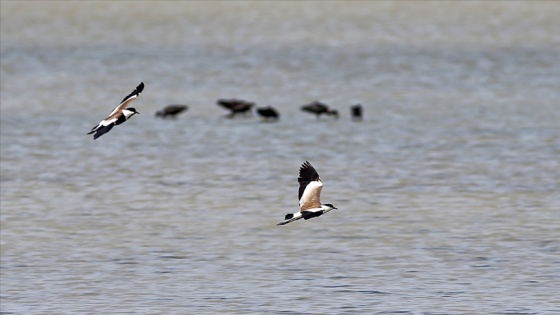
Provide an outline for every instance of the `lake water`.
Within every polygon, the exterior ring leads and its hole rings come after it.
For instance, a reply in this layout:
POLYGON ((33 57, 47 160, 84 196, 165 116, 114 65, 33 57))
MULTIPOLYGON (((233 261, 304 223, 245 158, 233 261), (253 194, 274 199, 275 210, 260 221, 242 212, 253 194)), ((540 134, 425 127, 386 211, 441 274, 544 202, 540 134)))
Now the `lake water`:
POLYGON ((1 314, 560 314, 560 2, 11 2, 1 2, 1 314), (322 201, 340 208, 316 219, 277 226, 286 213, 297 211, 298 168, 307 159, 316 167, 324 183, 322 201), (85 134, 142 81, 147 87, 133 104, 141 113, 95 141, 85 134), (255 116, 228 120, 225 111, 214 103, 219 98, 239 98, 278 108, 281 121, 266 124, 255 116), (318 99, 341 111, 340 119, 318 119, 299 110, 300 106, 318 99), (191 108, 175 120, 156 119, 153 113, 170 103, 185 103, 191 108), (351 122, 348 108, 357 102, 364 105, 364 121, 351 122))

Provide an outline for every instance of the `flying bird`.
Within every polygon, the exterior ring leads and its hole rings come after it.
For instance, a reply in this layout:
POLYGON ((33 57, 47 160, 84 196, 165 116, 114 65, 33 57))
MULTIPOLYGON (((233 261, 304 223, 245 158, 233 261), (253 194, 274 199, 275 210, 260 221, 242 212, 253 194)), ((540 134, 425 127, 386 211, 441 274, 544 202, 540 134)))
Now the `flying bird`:
POLYGON ((164 118, 176 118, 177 115, 187 110, 188 106, 187 105, 171 104, 172 105, 168 105, 161 110, 157 111, 155 115, 157 117, 164 118))
POLYGON ((266 106, 268 107, 261 107, 257 108, 256 112, 266 120, 277 120, 279 119, 279 115, 278 111, 274 108, 270 106, 266 106))
POLYGON ((315 114, 317 118, 324 114, 329 116, 333 116, 336 118, 340 117, 339 116, 338 111, 333 109, 329 109, 329 106, 323 103, 318 101, 315 101, 308 104, 301 106, 301 110, 312 114, 315 114))
POLYGON ((321 204, 320 199, 320 195, 323 184, 319 177, 319 175, 312 165, 307 160, 300 166, 298 181, 300 185, 298 193, 300 212, 286 214, 285 221, 279 223, 276 225, 284 225, 302 218, 306 220, 317 217, 337 208, 330 204, 321 204))
POLYGON ((95 133, 93 137, 94 140, 98 138, 104 134, 110 131, 115 125, 119 125, 123 123, 129 119, 135 114, 139 114, 134 107, 127 107, 133 100, 137 98, 144 88, 144 84, 145 83, 141 82, 132 93, 125 97, 119 105, 113 109, 109 116, 100 122, 99 124, 92 128, 88 135, 95 133))

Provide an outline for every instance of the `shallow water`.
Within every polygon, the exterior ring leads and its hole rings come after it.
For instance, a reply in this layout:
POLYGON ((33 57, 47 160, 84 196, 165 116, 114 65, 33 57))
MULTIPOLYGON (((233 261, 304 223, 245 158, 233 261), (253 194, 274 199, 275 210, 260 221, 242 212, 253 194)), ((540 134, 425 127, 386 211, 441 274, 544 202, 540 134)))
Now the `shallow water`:
POLYGON ((560 20, 560 5, 554 2, 472 3, 350 2, 304 3, 143 2, 1 2, 1 314, 558 314, 560 273, 560 117, 558 105, 560 94, 560 20), (322 200, 340 208, 317 219, 276 227, 286 213, 297 210, 297 169, 306 158, 316 167, 325 185, 322 200), (141 81, 147 86, 134 104, 140 114, 94 142, 86 133, 141 81), (262 123, 256 116, 230 120, 214 101, 232 96, 279 108, 280 122, 262 123), (340 120, 318 119, 299 111, 301 105, 314 100, 322 100, 341 111, 340 120), (169 103, 187 103, 191 108, 176 120, 155 120, 154 112, 169 103), (363 103, 366 119, 358 123, 349 120, 349 105, 363 103))

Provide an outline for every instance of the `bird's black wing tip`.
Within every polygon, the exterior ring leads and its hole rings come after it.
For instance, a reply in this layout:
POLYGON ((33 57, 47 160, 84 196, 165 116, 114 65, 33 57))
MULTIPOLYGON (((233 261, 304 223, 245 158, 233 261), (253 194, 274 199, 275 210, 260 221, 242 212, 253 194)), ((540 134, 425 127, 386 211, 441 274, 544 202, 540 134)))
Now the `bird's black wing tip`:
POLYGON ((300 168, 300 171, 303 171, 308 170, 314 172, 316 172, 314 168, 308 160, 307 160, 303 163, 302 164, 300 168))
POLYGON ((301 166, 300 169, 299 173, 298 182, 303 183, 311 181, 314 181, 319 179, 319 174, 311 164, 310 162, 306 160, 301 166))

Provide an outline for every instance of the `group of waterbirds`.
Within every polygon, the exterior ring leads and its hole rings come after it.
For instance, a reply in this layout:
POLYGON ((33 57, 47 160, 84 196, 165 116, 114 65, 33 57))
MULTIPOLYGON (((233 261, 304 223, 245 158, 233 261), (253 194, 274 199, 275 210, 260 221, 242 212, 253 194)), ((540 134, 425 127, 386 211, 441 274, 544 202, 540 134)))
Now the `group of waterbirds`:
MULTIPOLYGON (((223 108, 230 112, 225 116, 228 118, 233 118, 237 116, 250 116, 255 105, 255 103, 239 99, 234 98, 230 99, 218 99, 216 103, 223 108)), ((336 109, 331 109, 327 104, 317 101, 315 101, 301 106, 301 110, 308 113, 313 114, 319 119, 322 115, 331 116, 337 119, 340 115, 336 109)), ((189 109, 187 105, 171 104, 156 112, 156 117, 165 118, 174 118, 179 114, 189 109)), ((280 117, 278 110, 269 105, 264 107, 256 107, 256 113, 262 118, 267 121, 277 121, 280 117)), ((351 116, 353 121, 362 121, 362 106, 358 104, 351 106, 350 110, 351 116)))
MULTIPOLYGON (((276 225, 284 225, 303 218, 305 220, 320 216, 328 212, 337 208, 330 204, 322 204, 320 201, 320 196, 323 184, 318 173, 312 165, 307 160, 300 166, 298 180, 299 184, 298 195, 300 211, 293 213, 286 214, 284 220, 276 225)), ((144 88, 144 83, 141 82, 134 91, 125 97, 118 106, 113 109, 109 116, 96 125, 87 134, 93 134, 94 140, 107 133, 116 125, 120 125, 129 119, 135 114, 139 114, 135 108, 128 105, 137 98, 144 88)), ((234 99, 228 100, 220 99, 217 103, 232 111, 231 115, 249 112, 254 105, 254 103, 234 99)), ((319 116, 324 113, 328 115, 334 115, 335 110, 329 110, 327 105, 317 102, 302 106, 302 110, 314 113, 319 116)), ((185 105, 170 105, 162 110, 157 112, 156 116, 165 118, 174 116, 188 109, 185 105)), ((263 116, 267 114, 278 117, 278 115, 274 109, 270 107, 262 108, 263 116)))
MULTIPOLYGON (((250 114, 252 109, 255 105, 255 103, 237 99, 219 99, 217 102, 218 105, 230 111, 227 117, 232 118, 238 115, 243 115, 245 116, 250 114)), ((317 119, 324 115, 338 118, 339 116, 338 110, 329 108, 327 104, 317 101, 312 102, 301 106, 301 110, 308 113, 316 115, 317 119)), ((270 106, 256 108, 256 113, 266 120, 278 120, 280 116, 278 111, 274 107, 270 106)), ((351 116, 354 121, 361 121, 363 112, 361 104, 351 106, 351 116)))

